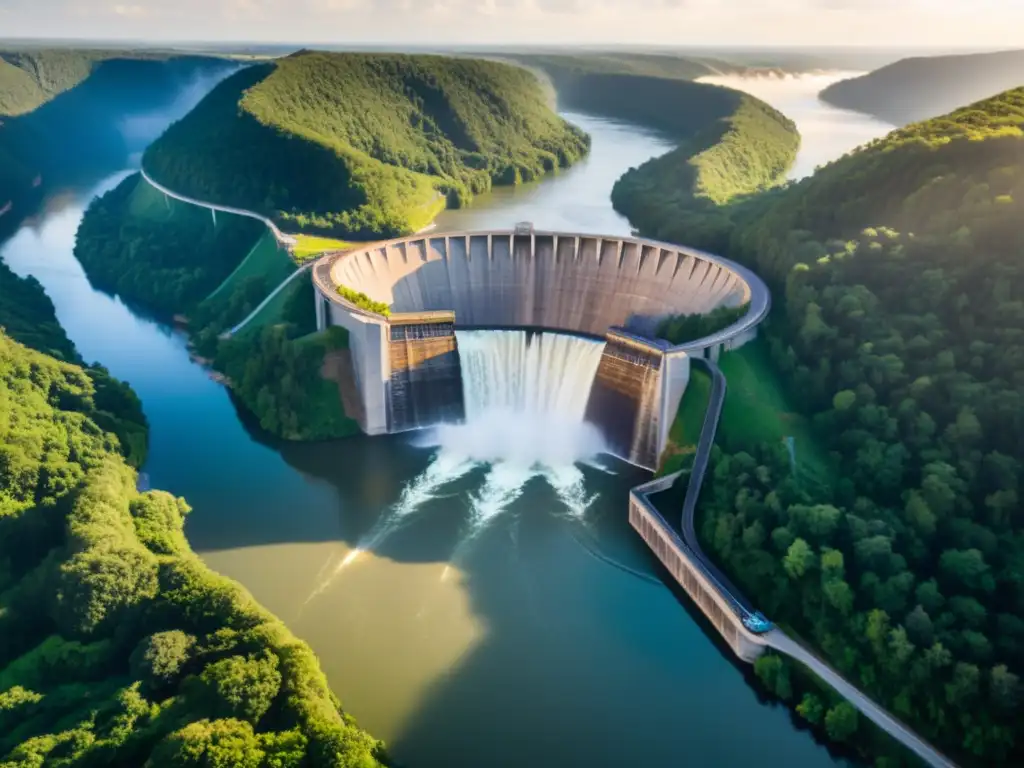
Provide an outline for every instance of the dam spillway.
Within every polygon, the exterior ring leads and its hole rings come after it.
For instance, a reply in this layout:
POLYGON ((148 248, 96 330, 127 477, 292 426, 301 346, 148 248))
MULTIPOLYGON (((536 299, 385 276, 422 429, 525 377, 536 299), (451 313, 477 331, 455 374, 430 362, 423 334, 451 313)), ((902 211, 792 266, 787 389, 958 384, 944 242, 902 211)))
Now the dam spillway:
POLYGON ((611 452, 635 464, 652 469, 657 466, 689 376, 690 355, 716 357, 721 349, 735 347, 754 336, 771 303, 764 283, 742 266, 694 249, 642 239, 534 231, 528 224, 509 231, 422 235, 378 243, 324 256, 312 268, 318 328, 335 325, 348 329, 355 386, 362 396, 361 428, 369 434, 392 433, 460 419, 475 406, 467 400, 462 367, 467 363, 458 337, 462 331, 482 328, 564 332, 606 341, 589 386, 572 401, 610 438, 611 452), (720 307, 748 307, 745 314, 726 329, 683 345, 671 346, 654 338, 661 320, 672 315, 706 313, 720 307), (339 286, 389 308, 389 314, 378 314, 340 296, 339 286))

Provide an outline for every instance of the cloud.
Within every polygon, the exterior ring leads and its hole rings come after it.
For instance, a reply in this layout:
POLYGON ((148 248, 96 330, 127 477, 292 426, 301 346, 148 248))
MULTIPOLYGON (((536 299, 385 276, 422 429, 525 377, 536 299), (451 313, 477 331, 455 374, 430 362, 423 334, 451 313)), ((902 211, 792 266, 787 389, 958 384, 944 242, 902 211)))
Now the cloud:
POLYGON ((311 43, 395 42, 425 46, 464 43, 510 44, 572 42, 594 46, 608 43, 694 45, 826 45, 1023 47, 1024 3, 1019 0, 753 0, 172 0, 0 0, 4 37, 70 37, 163 40, 221 40, 311 43))

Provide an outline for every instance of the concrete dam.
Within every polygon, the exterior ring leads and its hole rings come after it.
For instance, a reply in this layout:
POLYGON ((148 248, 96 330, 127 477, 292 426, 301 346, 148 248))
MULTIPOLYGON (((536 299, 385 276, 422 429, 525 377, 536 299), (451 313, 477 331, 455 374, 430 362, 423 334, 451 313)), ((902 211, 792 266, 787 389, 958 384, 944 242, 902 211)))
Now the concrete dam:
POLYGON ((457 333, 473 329, 511 329, 562 332, 605 342, 586 403, 586 419, 601 429, 613 453, 637 465, 656 468, 689 377, 690 355, 713 357, 752 338, 769 308, 769 293, 758 277, 738 264, 686 247, 642 239, 534 231, 531 225, 519 225, 515 230, 421 235, 396 239, 322 257, 313 267, 318 329, 339 325, 349 330, 352 382, 362 402, 360 427, 368 434, 394 433, 459 420, 466 414, 457 333), (677 347, 655 338, 658 325, 665 317, 746 305, 748 311, 728 329, 677 347), (342 296, 338 288, 388 306, 389 315, 373 312, 342 296))

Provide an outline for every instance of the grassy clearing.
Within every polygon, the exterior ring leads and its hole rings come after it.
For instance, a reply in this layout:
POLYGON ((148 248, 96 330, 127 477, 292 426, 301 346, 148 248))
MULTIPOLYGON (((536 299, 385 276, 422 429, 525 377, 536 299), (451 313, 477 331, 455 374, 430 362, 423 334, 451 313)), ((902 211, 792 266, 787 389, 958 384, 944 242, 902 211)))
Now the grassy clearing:
POLYGON ((710 397, 711 377, 703 371, 691 366, 690 378, 680 403, 676 418, 670 430, 668 445, 663 453, 659 475, 667 475, 690 466, 699 439, 710 397))
POLYGON ((215 298, 219 293, 229 297, 237 285, 252 277, 264 277, 271 286, 276 287, 294 271, 295 265, 285 250, 280 247, 272 234, 267 230, 256 243, 242 262, 207 298, 215 298))
POLYGON ((258 334, 261 329, 267 326, 273 325, 286 321, 285 312, 291 301, 303 288, 303 277, 298 277, 266 304, 240 332, 239 336, 258 334))
POLYGON ((787 399, 777 372, 771 362, 766 342, 759 338, 737 350, 723 354, 718 365, 726 377, 728 384, 719 432, 722 442, 732 450, 740 450, 745 446, 760 442, 780 442, 792 437, 798 472, 812 482, 828 482, 831 477, 828 458, 815 439, 807 419, 793 409, 787 399))
POLYGON ((296 236, 298 243, 293 249, 293 257, 300 264, 329 251, 344 250, 354 247, 355 243, 327 237, 300 234, 296 236))

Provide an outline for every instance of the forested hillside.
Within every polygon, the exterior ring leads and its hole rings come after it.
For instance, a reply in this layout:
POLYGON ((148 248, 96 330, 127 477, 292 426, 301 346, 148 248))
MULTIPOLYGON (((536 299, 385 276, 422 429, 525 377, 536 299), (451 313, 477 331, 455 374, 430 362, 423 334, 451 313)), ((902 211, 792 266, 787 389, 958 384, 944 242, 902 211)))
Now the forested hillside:
POLYGON ((899 126, 948 113, 959 107, 1019 86, 1024 86, 1024 51, 1003 51, 1005 52, 906 58, 859 77, 841 81, 826 88, 820 95, 823 100, 836 106, 870 114, 899 126))
POLYGON ((218 286, 238 265, 266 228, 255 219, 224 215, 215 223, 208 210, 166 199, 137 174, 131 174, 114 188, 91 203, 76 235, 75 254, 93 285, 168 317, 176 313, 187 313, 218 286))
POLYGON ((720 58, 688 55, 658 54, 648 54, 625 52, 587 52, 581 53, 520 54, 504 54, 503 57, 529 67, 543 71, 551 80, 557 90, 568 92, 580 84, 581 79, 591 75, 614 74, 657 78, 693 80, 704 76, 742 71, 745 67, 720 58))
POLYGON ((131 132, 131 117, 148 115, 170 108, 182 92, 201 78, 214 78, 235 66, 215 58, 155 56, 124 52, 117 54, 89 51, 62 50, 58 51, 0 52, 0 213, 10 203, 13 214, 24 213, 30 200, 38 198, 45 187, 74 180, 80 174, 121 167, 148 137, 134 137, 131 132))
POLYGON ((182 529, 189 505, 161 491, 137 492, 135 470, 141 458, 107 426, 116 418, 142 425, 138 402, 124 384, 114 383, 123 397, 115 403, 93 370, 32 350, 14 340, 19 338, 77 360, 77 356, 53 316, 52 306, 35 281, 20 280, 0 264, 0 327, 0 346, 0 763, 4 766, 194 766, 371 768, 384 759, 382 745, 353 724, 329 689, 312 652, 235 583, 210 572, 190 550, 182 529))
POLYGON ((726 248, 732 225, 722 206, 741 197, 762 191, 782 182, 799 149, 800 138, 794 123, 769 105, 749 95, 713 85, 675 81, 661 81, 651 85, 656 94, 645 93, 645 89, 625 81, 613 89, 619 96, 607 103, 613 104, 636 99, 660 111, 663 130, 674 126, 673 135, 682 138, 679 148, 627 171, 615 184, 611 194, 613 205, 649 237, 685 243, 719 251, 726 248))
POLYGON ((735 90, 691 81, 703 75, 744 69, 720 60, 661 56, 580 54, 519 56, 518 60, 542 70, 555 86, 560 108, 616 119, 654 129, 679 142, 677 149, 628 170, 616 183, 611 194, 614 207, 648 236, 720 250, 730 234, 731 223, 721 205, 739 196, 755 193, 780 183, 795 158, 800 140, 795 123, 761 100, 735 90))
POLYGON ((577 161, 587 150, 588 138, 549 110, 541 84, 526 69, 493 62, 425 56, 301 52, 272 64, 252 66, 223 82, 192 113, 171 128, 145 152, 144 166, 157 180, 186 195, 263 212, 288 229, 361 237, 397 235, 426 225, 444 205, 459 205, 492 185, 523 182, 577 161))
MULTIPOLYGON (((774 285, 776 313, 768 334, 772 358, 794 401, 812 421, 817 438, 836 470, 833 484, 803 483, 784 445, 751 443, 724 435, 702 503, 702 534, 710 550, 766 613, 820 649, 834 666, 928 739, 967 766, 1021 765, 1024 760, 1020 676, 1024 667, 1024 528, 1020 495, 1024 463, 1024 164, 1024 89, 1017 89, 930 121, 908 126, 820 170, 807 180, 740 206, 730 255, 753 266, 774 285)), ((759 661, 757 671, 774 691, 835 738, 866 747, 856 721, 825 722, 824 694, 776 658, 759 661)))

